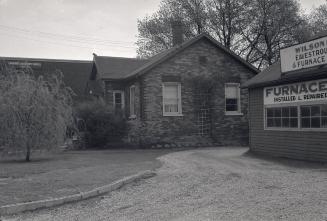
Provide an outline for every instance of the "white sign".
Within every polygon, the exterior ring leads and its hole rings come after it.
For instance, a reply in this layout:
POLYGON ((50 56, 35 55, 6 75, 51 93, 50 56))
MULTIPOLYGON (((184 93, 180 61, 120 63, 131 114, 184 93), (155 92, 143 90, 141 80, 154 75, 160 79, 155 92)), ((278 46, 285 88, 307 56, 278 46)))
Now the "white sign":
POLYGON ((327 36, 322 38, 321 38, 301 44, 295 45, 287 48, 281 49, 280 53, 281 59, 281 69, 282 73, 311 67, 316 66, 327 64, 327 36))
POLYGON ((319 79, 321 80, 310 81, 291 84, 268 87, 264 88, 264 105, 279 104, 294 103, 298 102, 321 101, 327 101, 327 79, 319 79))

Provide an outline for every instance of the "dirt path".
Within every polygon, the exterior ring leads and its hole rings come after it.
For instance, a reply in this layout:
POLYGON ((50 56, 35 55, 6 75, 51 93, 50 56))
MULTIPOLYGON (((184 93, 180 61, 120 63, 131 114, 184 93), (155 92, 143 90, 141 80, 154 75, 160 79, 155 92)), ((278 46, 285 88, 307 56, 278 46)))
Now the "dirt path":
POLYGON ((327 167, 323 165, 296 162, 288 163, 284 161, 277 162, 254 158, 244 154, 247 150, 243 148, 233 148, 231 149, 211 149, 176 152, 160 157, 164 164, 158 171, 158 176, 126 187, 103 197, 81 202, 52 209, 33 212, 10 218, 9 220, 89 220, 180 220, 290 220, 327 220, 327 167))

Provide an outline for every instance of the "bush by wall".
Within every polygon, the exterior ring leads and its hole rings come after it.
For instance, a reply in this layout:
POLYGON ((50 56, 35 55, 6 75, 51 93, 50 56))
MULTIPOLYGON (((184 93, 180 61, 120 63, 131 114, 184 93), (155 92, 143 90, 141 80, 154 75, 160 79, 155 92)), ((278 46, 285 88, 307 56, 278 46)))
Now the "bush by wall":
POLYGON ((120 143, 125 135, 127 127, 126 128, 126 123, 123 117, 123 113, 119 114, 115 113, 112 108, 105 104, 105 103, 102 99, 96 100, 86 101, 82 103, 77 104, 75 108, 75 115, 79 118, 84 120, 85 125, 86 129, 85 136, 85 143, 87 148, 104 148, 112 145, 109 144, 120 143))

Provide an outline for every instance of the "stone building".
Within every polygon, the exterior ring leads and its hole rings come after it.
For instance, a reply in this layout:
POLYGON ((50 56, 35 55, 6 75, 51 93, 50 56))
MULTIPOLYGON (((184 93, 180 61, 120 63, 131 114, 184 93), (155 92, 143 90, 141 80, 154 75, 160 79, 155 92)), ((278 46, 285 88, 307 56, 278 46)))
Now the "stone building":
POLYGON ((145 60, 141 59, 108 57, 94 55, 93 61, 94 63, 87 93, 98 96, 103 96, 108 105, 112 106, 115 111, 124 114, 130 125, 128 139, 131 143, 149 146, 169 146, 226 145, 248 145, 248 93, 246 89, 241 89, 240 85, 258 73, 257 69, 223 46, 207 34, 201 34, 196 37, 183 43, 174 41, 176 43, 174 47, 145 60))

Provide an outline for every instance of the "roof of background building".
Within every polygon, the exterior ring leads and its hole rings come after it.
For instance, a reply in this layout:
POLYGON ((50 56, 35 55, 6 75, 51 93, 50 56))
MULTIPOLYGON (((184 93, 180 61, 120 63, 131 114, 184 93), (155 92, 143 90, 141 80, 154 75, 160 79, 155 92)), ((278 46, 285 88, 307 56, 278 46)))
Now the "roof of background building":
POLYGON ((64 81, 65 85, 70 87, 75 92, 76 96, 75 100, 82 100, 85 95, 85 91, 86 87, 88 81, 92 70, 93 62, 91 61, 69 60, 48 59, 28 58, 0 57, 0 61, 4 61, 7 64, 15 66, 26 65, 32 68, 33 72, 38 75, 49 73, 50 74, 55 71, 59 70, 63 73, 64 77, 64 81))

